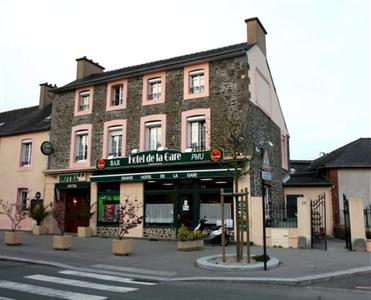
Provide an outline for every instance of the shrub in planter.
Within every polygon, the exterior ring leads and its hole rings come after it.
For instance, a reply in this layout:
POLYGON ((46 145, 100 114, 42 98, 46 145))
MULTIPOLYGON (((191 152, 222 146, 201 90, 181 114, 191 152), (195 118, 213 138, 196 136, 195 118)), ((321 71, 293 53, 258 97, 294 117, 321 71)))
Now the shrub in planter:
POLYGON ((63 201, 56 201, 53 207, 52 212, 52 216, 55 220, 57 224, 58 228, 60 232, 60 235, 54 235, 53 238, 53 248, 56 250, 67 250, 71 248, 72 246, 72 236, 68 235, 64 235, 65 217, 65 205, 63 201))
POLYGON ((143 216, 138 214, 141 207, 138 203, 137 199, 130 201, 128 196, 123 202, 119 204, 118 217, 118 229, 117 231, 118 235, 118 239, 114 239, 112 242, 112 252, 116 255, 128 255, 132 252, 133 246, 133 241, 130 239, 124 239, 125 235, 129 234, 129 230, 136 228, 137 226, 141 224, 143 220, 143 216))
POLYGON ((19 229, 21 221, 27 217, 27 211, 28 213, 27 207, 22 207, 21 203, 17 202, 10 202, 0 199, 0 213, 6 215, 10 219, 11 223, 11 231, 5 232, 4 239, 4 243, 7 245, 21 245, 21 233, 16 231, 19 229))
POLYGON ((42 225, 43 220, 48 216, 50 215, 51 211, 46 208, 43 203, 39 203, 41 204, 38 204, 30 210, 30 217, 36 221, 36 225, 33 226, 32 230, 34 235, 36 235, 45 234, 46 232, 45 228, 42 225))
POLYGON ((177 250, 182 251, 188 251, 202 249, 204 245, 202 232, 200 230, 196 230, 190 231, 183 223, 178 231, 177 238, 177 250))
MULTIPOLYGON (((79 216, 85 223, 89 224, 91 218, 95 213, 96 212, 92 210, 95 204, 95 203, 90 206, 87 204, 86 204, 83 206, 79 216)), ((90 227, 88 226, 79 226, 78 229, 78 237, 91 237, 92 233, 92 231, 90 227)))

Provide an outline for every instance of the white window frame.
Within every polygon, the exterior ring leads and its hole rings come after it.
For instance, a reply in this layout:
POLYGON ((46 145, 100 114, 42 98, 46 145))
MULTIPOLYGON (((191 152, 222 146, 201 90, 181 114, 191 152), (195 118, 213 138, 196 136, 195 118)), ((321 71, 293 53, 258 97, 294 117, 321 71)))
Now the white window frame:
POLYGON ((192 94, 196 94, 203 93, 205 89, 205 73, 204 69, 200 69, 196 70, 189 72, 189 93, 192 94))
POLYGON ((123 130, 123 126, 112 126, 108 128, 108 156, 111 157, 121 157, 122 155, 122 146, 123 130), (117 145, 115 151, 113 151, 113 144, 114 140, 112 140, 119 136, 118 140, 115 141, 117 145))
POLYGON ((116 84, 111 87, 111 106, 118 106, 123 104, 123 90, 124 88, 123 84, 116 84), (117 94, 116 92, 118 88, 119 90, 119 97, 120 98, 116 99, 117 94))
POLYGON ((21 211, 23 211, 27 210, 27 206, 28 194, 29 190, 26 188, 19 188, 18 191, 18 202, 19 206, 21 209, 21 211))
POLYGON ((204 115, 201 115, 197 116, 192 116, 187 118, 187 148, 191 148, 196 151, 204 151, 206 148, 206 116, 204 115), (193 127, 195 123, 197 127, 193 127), (196 137, 193 135, 196 134, 196 137), (197 132, 193 131, 196 130, 197 132))
POLYGON ((90 100, 90 91, 86 90, 85 91, 81 91, 79 94, 79 100, 78 107, 79 111, 85 111, 89 110, 90 100))
POLYGON ((162 146, 162 139, 161 141, 162 133, 162 122, 160 121, 151 121, 145 123, 145 142, 146 140, 145 149, 148 150, 156 150, 160 147, 162 146), (154 130, 154 136, 151 135, 154 130), (154 141, 152 141, 152 138, 154 138, 154 141))
POLYGON ((21 154, 21 161, 20 165, 23 167, 26 167, 31 165, 32 159, 32 140, 24 140, 22 141, 21 154), (25 147, 29 147, 28 148, 26 151, 25 147))
POLYGON ((88 138, 89 134, 88 130, 80 130, 75 133, 75 140, 76 138, 75 147, 75 161, 78 162, 86 162, 88 157, 88 146, 89 148, 88 142, 88 138), (82 145, 83 151, 82 149, 83 154, 81 155, 80 151, 81 151, 80 145, 80 141, 82 141, 83 142, 82 145), (83 135, 85 138, 85 144, 84 142, 81 138, 83 135))
POLYGON ((152 78, 147 81, 147 87, 148 85, 147 91, 148 89, 147 99, 150 100, 155 100, 160 99, 162 90, 161 77, 155 77, 157 78, 152 78))

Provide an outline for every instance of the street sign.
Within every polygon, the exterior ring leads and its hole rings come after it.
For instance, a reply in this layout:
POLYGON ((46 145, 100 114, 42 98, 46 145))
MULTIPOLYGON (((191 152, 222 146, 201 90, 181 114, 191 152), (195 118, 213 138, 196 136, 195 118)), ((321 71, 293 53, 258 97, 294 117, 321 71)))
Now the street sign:
POLYGON ((271 181, 272 179, 272 173, 267 171, 262 171, 261 174, 262 179, 264 180, 271 181))

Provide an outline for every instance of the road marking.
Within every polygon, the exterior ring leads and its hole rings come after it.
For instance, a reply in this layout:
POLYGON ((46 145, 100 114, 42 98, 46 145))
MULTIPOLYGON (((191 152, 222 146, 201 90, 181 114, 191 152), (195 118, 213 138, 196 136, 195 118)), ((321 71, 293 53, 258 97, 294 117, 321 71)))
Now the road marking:
POLYGON ((359 289, 371 290, 371 287, 369 286, 357 286, 354 288, 359 289))
POLYGON ((112 265, 100 264, 96 264, 91 266, 91 267, 101 269, 119 271, 141 274, 155 275, 162 276, 170 276, 168 277, 174 276, 178 273, 175 272, 161 271, 145 269, 136 268, 128 267, 123 267, 112 265))
POLYGON ((16 300, 13 298, 1 297, 0 295, 0 300, 16 300))
MULTIPOLYGON (((79 293, 62 290, 55 289, 51 288, 43 287, 27 284, 17 282, 13 282, 4 280, 0 280, 0 288, 15 290, 15 291, 28 293, 57 298, 73 300, 101 300, 108 298, 100 296, 79 293)), ((0 298, 1 299, 9 299, 7 298, 0 298)))
POLYGON ((41 274, 37 274, 35 275, 25 276, 24 278, 54 283, 75 286, 84 288, 88 288, 100 290, 107 291, 123 293, 129 292, 137 290, 137 288, 125 287, 109 285, 93 283, 84 281, 68 279, 59 277, 42 275, 41 274))
POLYGON ((64 271, 59 271, 58 273, 66 275, 70 275, 82 277, 100 279, 100 280, 113 281, 122 283, 126 283, 142 285, 155 285, 155 283, 149 282, 135 281, 131 278, 127 278, 123 277, 108 275, 94 273, 88 272, 84 272, 69 270, 62 270, 64 271))

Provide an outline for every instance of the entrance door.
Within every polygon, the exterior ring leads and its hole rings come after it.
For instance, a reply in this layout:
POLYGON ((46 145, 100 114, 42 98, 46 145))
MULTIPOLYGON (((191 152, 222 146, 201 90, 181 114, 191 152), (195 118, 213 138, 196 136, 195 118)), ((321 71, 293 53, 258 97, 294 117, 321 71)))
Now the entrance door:
POLYGON ((184 193, 180 194, 180 207, 178 215, 178 219, 179 225, 183 224, 189 228, 193 228, 194 227, 193 220, 193 214, 192 216, 193 208, 193 197, 192 193, 184 193))
POLYGON ((77 227, 82 226, 89 226, 89 221, 82 220, 80 216, 82 211, 84 207, 89 206, 90 208, 89 193, 87 189, 72 189, 70 190, 65 190, 64 192, 65 208, 66 206, 65 217, 65 232, 70 232, 77 233, 77 227))
POLYGON ((287 218, 294 219, 297 217, 297 200, 299 197, 303 197, 303 195, 287 195, 286 197, 287 203, 286 201, 286 206, 287 218))

